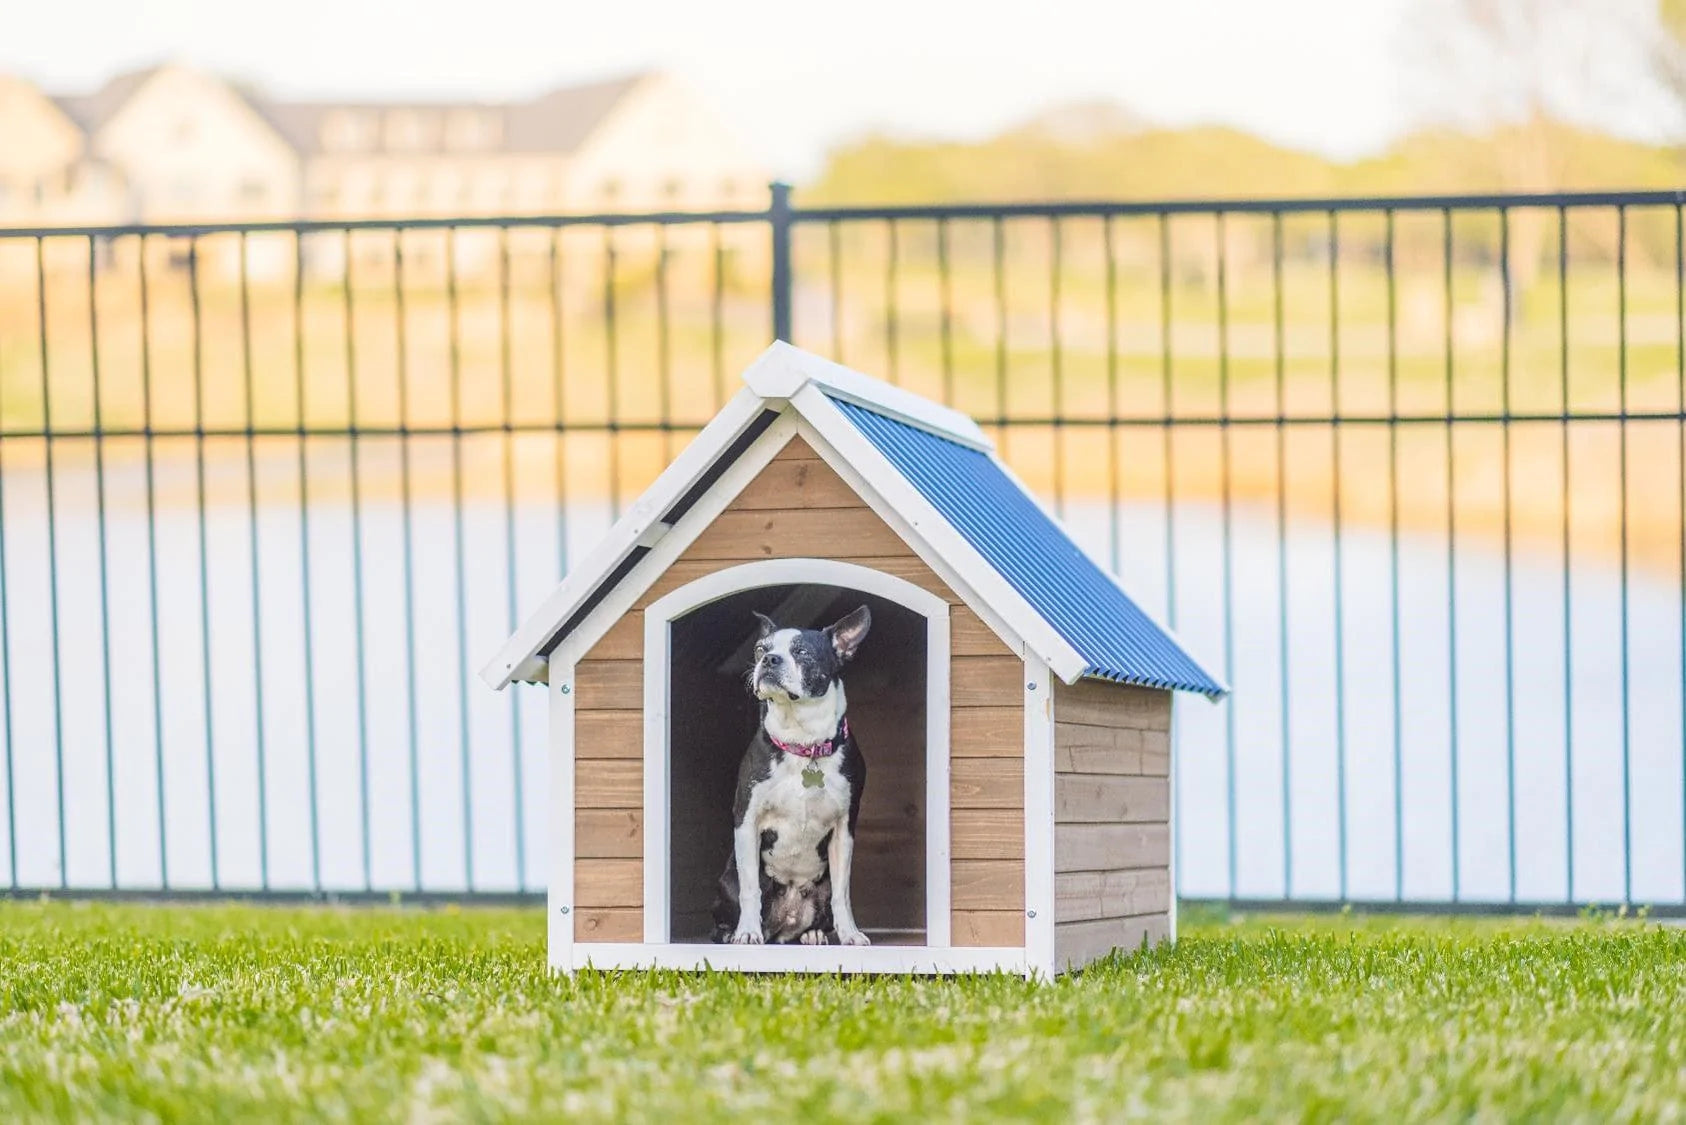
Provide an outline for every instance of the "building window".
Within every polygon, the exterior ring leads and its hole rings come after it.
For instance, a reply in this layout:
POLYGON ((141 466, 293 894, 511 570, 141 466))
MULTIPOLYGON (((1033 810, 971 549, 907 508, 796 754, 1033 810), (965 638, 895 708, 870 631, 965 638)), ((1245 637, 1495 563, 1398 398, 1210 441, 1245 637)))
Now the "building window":
POLYGON ((366 119, 367 115, 352 111, 338 111, 328 115, 323 124, 321 138, 324 148, 330 151, 347 152, 359 151, 369 147, 374 131, 366 119))
POLYGON ((620 199, 622 192, 622 185, 620 181, 612 178, 603 182, 600 191, 601 197, 606 204, 612 205, 620 199))
POLYGON ((242 203, 253 204, 260 203, 267 197, 267 184, 260 178, 249 176, 241 179, 238 186, 238 197, 242 203))
POLYGON ((677 177, 670 177, 663 182, 663 195, 670 202, 678 202, 683 194, 683 181, 677 177))
POLYGON ((495 113, 487 110, 462 109, 454 111, 448 116, 445 126, 445 148, 456 151, 479 151, 497 147, 500 139, 500 123, 495 113))

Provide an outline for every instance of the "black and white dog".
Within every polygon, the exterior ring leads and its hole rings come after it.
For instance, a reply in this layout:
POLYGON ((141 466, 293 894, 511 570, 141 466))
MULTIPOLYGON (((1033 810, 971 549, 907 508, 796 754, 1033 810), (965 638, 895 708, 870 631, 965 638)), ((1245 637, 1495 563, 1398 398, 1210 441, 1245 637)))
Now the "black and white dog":
POLYGON ((833 938, 845 946, 870 944, 852 916, 850 878, 855 830, 866 779, 865 761, 849 730, 841 668, 858 650, 870 627, 870 611, 863 605, 824 630, 782 628, 758 612, 760 631, 748 680, 751 692, 761 700, 761 724, 741 762, 733 808, 734 850, 720 879, 714 914, 716 942, 825 944, 833 938))

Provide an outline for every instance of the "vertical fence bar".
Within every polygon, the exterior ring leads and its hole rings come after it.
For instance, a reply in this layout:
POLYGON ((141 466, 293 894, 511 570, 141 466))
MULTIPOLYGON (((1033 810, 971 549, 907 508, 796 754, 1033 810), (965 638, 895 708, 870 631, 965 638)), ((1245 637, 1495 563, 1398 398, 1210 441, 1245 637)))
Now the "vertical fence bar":
POLYGON ((188 257, 191 317, 196 486, 199 578, 200 634, 204 690, 203 713, 206 741, 207 802, 212 889, 220 888, 215 756, 213 671, 210 632, 207 501, 202 353, 203 340, 199 264, 199 235, 190 237, 188 257))
POLYGON ((1051 383, 1053 410, 1053 495, 1056 514, 1063 519, 1065 514, 1065 440, 1064 417, 1066 406, 1060 316, 1063 257, 1063 231, 1058 217, 1050 219, 1050 248, 1049 307, 1051 383))
MULTIPOLYGON (((1168 213, 1160 212, 1158 216, 1160 283, 1161 340, 1162 442, 1164 483, 1166 599, 1167 624, 1174 629, 1177 621, 1175 492, 1173 350, 1173 299, 1170 222, 1168 213)), ((1173 748, 1173 762, 1177 758, 1173 748)))
MULTIPOLYGON (((148 586, 156 797, 159 839, 160 885, 162 890, 170 890, 167 837, 167 807, 163 725, 162 672, 159 623, 155 459, 151 373, 152 346, 148 275, 148 237, 143 233, 139 238, 138 259, 138 284, 144 477, 147 539, 148 586)), ((9 747, 11 739, 11 715, 9 681, 9 646, 7 652, 7 681, 6 732, 9 747)), ((0 519, 0 535, 4 520, 0 519)))
POLYGON ((1272 316, 1275 406, 1276 410, 1275 437, 1277 496, 1276 512, 1280 691, 1280 733, 1282 761, 1281 792, 1283 835, 1283 899, 1293 898, 1291 769, 1292 765, 1289 620, 1290 585, 1288 574, 1287 529, 1287 457, 1285 332, 1283 278, 1282 211, 1272 211, 1272 316))
POLYGON ((53 674, 54 737, 59 877, 60 888, 68 887, 67 837, 63 732, 63 699, 60 648, 55 474, 54 469, 54 433, 52 424, 44 238, 38 236, 35 240, 38 327, 40 347, 40 381, 45 469, 51 663, 53 674))
POLYGON ((1501 364, 1502 522, 1503 528, 1505 663, 1507 843, 1508 898, 1514 904, 1517 896, 1516 796, 1515 779, 1514 596, 1512 515, 1511 356, 1514 291, 1512 282, 1509 210, 1500 208, 1500 258, 1502 303, 1501 364))
POLYGON ((842 254, 840 226, 836 219, 827 222, 828 241, 829 294, 831 303, 832 358, 840 364, 844 362, 842 311, 842 254))
POLYGON ((260 541, 258 526, 258 499, 254 400, 255 388, 251 349, 248 233, 243 231, 239 233, 238 253, 241 357, 243 376, 245 416, 245 441, 250 569, 250 598, 253 626, 254 747, 257 773, 260 886, 267 891, 270 885, 263 659, 260 541))
MULTIPOLYGON (((517 584, 513 397, 514 393, 511 348, 509 227, 499 226, 500 375, 502 466, 504 492, 506 585, 506 626, 512 635, 520 625, 517 584)), ((511 723, 512 796, 517 890, 527 887, 523 790, 522 716, 518 694, 508 692, 511 723)), ((668 373, 666 359, 665 246, 659 250, 658 281, 660 347, 662 354, 663 412, 665 420, 668 373)))
POLYGON ((1386 331, 1389 426, 1388 431, 1389 546, 1392 735, 1394 820, 1395 901, 1402 901, 1404 865, 1403 730, 1399 538, 1400 534, 1398 472, 1398 426, 1399 406, 1398 383, 1396 241, 1396 214, 1390 208, 1385 215, 1385 259, 1387 290, 1386 331))
MULTIPOLYGON (((304 281, 306 262, 303 234, 294 232, 295 270, 293 291, 295 440, 297 444, 297 467, 299 478, 299 526, 301 550, 301 619, 303 646, 302 684, 304 689, 307 775, 311 793, 315 794, 318 739, 314 678, 315 654, 311 569, 312 549, 307 431, 306 360, 303 314, 304 281)), ((372 887, 368 878, 367 787, 365 780, 362 847, 366 890, 372 887)), ((311 832, 314 839, 317 828, 313 820, 311 832)))
POLYGON ((455 578, 456 679, 464 857, 465 863, 465 886, 471 893, 475 887, 474 866, 471 751, 470 726, 465 686, 468 682, 467 615, 465 560, 462 399, 461 354, 458 289, 458 228, 448 228, 446 294, 449 337, 449 385, 450 403, 454 580, 455 578))
POLYGON ((893 219, 886 221, 887 233, 887 251, 885 285, 885 333, 887 372, 888 381, 893 385, 899 385, 899 355, 897 285, 899 269, 898 223, 893 219))
POLYGON ((406 657, 405 661, 407 724, 406 728, 409 784, 412 885, 417 892, 422 890, 419 734, 415 636, 414 526, 411 471, 411 420, 409 400, 406 289, 403 227, 394 228, 394 311, 396 326, 397 399, 400 465, 400 520, 403 561, 403 605, 406 657))
POLYGON ((997 437, 1000 454, 1004 459, 1007 455, 1008 429, 1006 423, 1009 358, 1008 351, 1008 314, 1005 271, 1005 230, 1003 217, 996 215, 992 221, 992 240, 993 286, 997 331, 996 364, 996 403, 997 437))
MULTIPOLYGON (((1168 626, 1175 630, 1177 621, 1175 476, 1172 305, 1173 300, 1170 220, 1168 212, 1160 211, 1158 217, 1160 304, 1162 411, 1163 500, 1165 525, 1164 558, 1166 581, 1166 617, 1168 626)), ((1172 829, 1173 856, 1184 855, 1182 809, 1185 789, 1181 782, 1181 755, 1178 751, 1177 726, 1173 721, 1171 753, 1172 829)), ((1180 892, 1180 886, 1172 885, 1173 900, 1180 892)), ((1175 877, 1180 880, 1180 867, 1175 877)))
POLYGON ((1334 638, 1337 830, 1338 844, 1339 896, 1343 901, 1349 898, 1348 867, 1348 832, 1346 772, 1347 752, 1345 713, 1344 620, 1344 560, 1343 555, 1341 466, 1342 462, 1341 417, 1339 266, 1339 234, 1338 213, 1330 210, 1328 217, 1330 307, 1330 371, 1331 405, 1334 638))
POLYGON ((1457 565, 1455 422, 1454 234, 1452 211, 1442 209, 1443 229, 1443 253, 1444 341, 1446 424, 1448 643, 1449 775, 1452 901, 1460 900, 1460 806, 1458 698, 1457 565))
MULTIPOLYGON (((1680 534, 1679 583, 1681 614, 1681 662, 1682 676, 1681 713, 1683 742, 1686 742, 1686 228, 1682 205, 1677 203, 1674 208, 1675 240, 1677 411, 1682 417, 1676 421, 1678 482, 1677 506, 1680 534)), ((1683 822, 1686 822, 1686 769, 1683 770, 1682 789, 1683 822)), ((1683 880, 1686 880, 1686 848, 1683 848, 1683 880)), ((1683 898, 1686 898, 1686 882, 1683 882, 1683 898)))
MULTIPOLYGON (((352 231, 348 228, 343 231, 342 308, 347 386, 350 479, 348 483, 352 522, 351 549, 356 692, 358 713, 357 729, 359 776, 367 777, 369 754, 367 673, 361 479, 361 453, 359 399, 359 379, 355 347, 356 327, 354 287, 354 249, 352 231)), ((313 885, 320 886, 320 844, 317 787, 312 776, 310 798, 312 825, 311 853, 313 885)), ((364 847, 365 858, 370 848, 364 847)))
POLYGON ((1618 374, 1619 418, 1618 422, 1620 502, 1620 544, 1621 724, 1623 813, 1623 904, 1632 904, 1631 771, 1630 761, 1631 729, 1629 588, 1628 437, 1627 250, 1627 211, 1624 205, 1617 206, 1618 374))
MULTIPOLYGON (((668 252, 666 226, 658 224, 656 228, 657 237, 655 278, 658 403, 659 420, 665 457, 670 460, 673 455, 672 372, 669 315, 667 265, 668 252)), ((512 622, 511 633, 516 628, 512 622)))
POLYGON ((787 342, 792 341, 792 290, 793 286, 791 241, 792 229, 791 187, 788 183, 774 182, 770 187, 770 205, 768 215, 772 248, 771 289, 773 334, 776 339, 787 342))
POLYGON ((952 340, 952 305, 949 238, 949 224, 947 218, 938 218, 936 227, 940 314, 940 338, 942 373, 942 392, 944 404, 953 406, 954 401, 954 374, 952 340))
POLYGON ((1120 435, 1119 424, 1121 413, 1118 356, 1117 289, 1116 251, 1112 215, 1103 217, 1104 279, 1106 307, 1106 364, 1108 416, 1109 554, 1111 569, 1116 576, 1122 573, 1121 547, 1122 459, 1119 448, 1120 435))
POLYGON ((713 272, 710 299, 711 337, 711 368, 715 392, 716 409, 722 408, 730 396, 727 384, 724 360, 724 289, 725 255, 721 240, 721 227, 716 224, 710 227, 713 272))
POLYGON ((1561 402, 1563 418, 1561 430, 1562 490, 1563 513, 1561 533, 1562 579, 1562 608, 1564 627, 1563 711, 1564 724, 1565 838, 1566 901, 1574 902, 1574 860, 1575 814, 1573 766, 1574 752, 1572 570, 1573 558, 1571 540, 1572 510, 1570 416, 1570 381, 1568 294, 1568 230, 1566 208, 1558 207, 1558 262, 1561 402))
POLYGON ((101 375, 98 319, 96 238, 88 236, 88 294, 94 460, 95 464, 98 565, 100 593, 101 661, 107 812, 109 886, 114 891, 118 888, 116 795, 111 663, 107 531, 107 515, 101 375))
MULTIPOLYGON (((606 431, 608 444, 607 475, 611 523, 620 517, 619 431, 620 426, 616 314, 616 251, 613 227, 604 228, 603 316, 605 351, 606 431)), ((775 202, 778 197, 778 185, 774 187, 775 202)), ((777 247, 775 238, 775 261, 777 257, 777 247)), ((775 306, 775 322, 779 314, 775 306)))
MULTIPOLYGON (((1233 688, 1235 683, 1232 458, 1231 401, 1228 324, 1227 244, 1225 214, 1220 211, 1214 217, 1216 247, 1217 319, 1221 511, 1222 525, 1222 587, 1223 639, 1226 682, 1233 688)), ((1225 715, 1225 747, 1226 811, 1228 855, 1228 895, 1237 898, 1239 847, 1238 834, 1236 724, 1235 698, 1232 694, 1223 704, 1225 715)))
MULTIPOLYGON (((3 725, 5 755, 9 888, 18 889, 18 864, 13 724, 11 683, 12 651, 10 645, 9 593, 6 564, 6 523, 4 473, 4 409, 5 405, 4 376, 0 371, 0 697, 0 721, 3 725)), ((159 828, 162 841, 163 821, 160 817, 159 828)))
MULTIPOLYGON (((549 268, 549 305, 552 322, 552 377, 554 392, 554 441, 558 562, 558 580, 568 572, 568 547, 567 484, 565 400, 565 314, 561 258, 559 248, 562 230, 558 229, 552 231, 548 240, 549 268)), ((717 358, 719 334, 716 321, 714 345, 717 358)), ((716 362, 716 381, 718 386, 719 368, 716 362)))

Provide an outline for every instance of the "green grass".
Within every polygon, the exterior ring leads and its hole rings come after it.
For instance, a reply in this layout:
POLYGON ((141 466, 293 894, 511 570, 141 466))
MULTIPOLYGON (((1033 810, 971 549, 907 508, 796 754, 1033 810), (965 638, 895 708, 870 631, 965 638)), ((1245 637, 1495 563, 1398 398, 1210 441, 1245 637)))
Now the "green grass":
POLYGON ((957 980, 757 978, 626 974, 557 979, 543 970, 542 919, 534 913, 363 911, 23 904, 0 907, 0 1120, 174 1119, 485 1120, 913 1120, 1170 1118, 1184 1120, 1671 1119, 1686 1105, 1686 934, 1654 924, 1594 920, 1567 923, 1336 918, 1191 923, 1177 947, 1116 960, 1047 986, 1004 977, 957 980))

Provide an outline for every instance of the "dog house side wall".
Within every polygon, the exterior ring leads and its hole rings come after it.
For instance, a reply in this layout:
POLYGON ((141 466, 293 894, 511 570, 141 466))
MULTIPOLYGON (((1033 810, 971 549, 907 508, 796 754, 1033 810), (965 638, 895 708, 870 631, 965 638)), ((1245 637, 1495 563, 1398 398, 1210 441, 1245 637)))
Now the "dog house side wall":
POLYGON ((1058 969, 1079 967, 1118 947, 1133 949, 1167 939, 1171 929, 1169 735, 1172 707, 1172 693, 1085 679, 1074 685, 1054 685, 1055 958, 1058 969))
POLYGON ((1024 944, 1023 663, 800 437, 793 439, 578 663, 575 672, 575 941, 580 942, 639 942, 643 936, 642 683, 643 610, 656 599, 708 573, 762 559, 821 556, 842 559, 903 578, 943 598, 950 605, 951 879, 951 941, 957 947, 1010 947, 1024 944))

